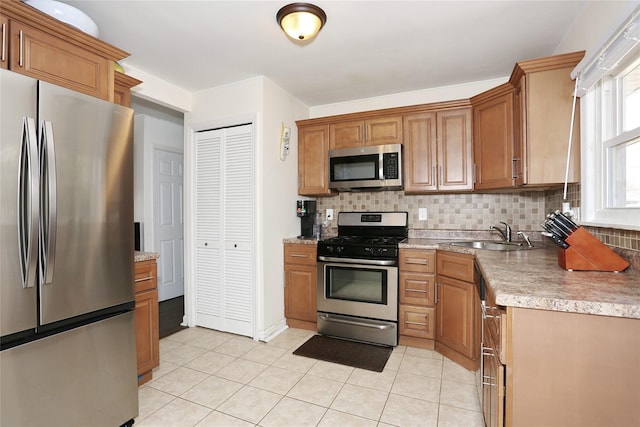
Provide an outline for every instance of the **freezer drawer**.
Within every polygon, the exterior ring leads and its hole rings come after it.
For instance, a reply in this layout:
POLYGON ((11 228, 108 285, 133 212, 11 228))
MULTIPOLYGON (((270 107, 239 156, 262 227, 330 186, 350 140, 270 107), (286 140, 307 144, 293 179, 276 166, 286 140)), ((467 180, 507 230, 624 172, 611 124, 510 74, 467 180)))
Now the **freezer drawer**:
POLYGON ((0 395, 0 426, 119 426, 138 415, 138 405, 134 316, 133 311, 0 352, 0 395))

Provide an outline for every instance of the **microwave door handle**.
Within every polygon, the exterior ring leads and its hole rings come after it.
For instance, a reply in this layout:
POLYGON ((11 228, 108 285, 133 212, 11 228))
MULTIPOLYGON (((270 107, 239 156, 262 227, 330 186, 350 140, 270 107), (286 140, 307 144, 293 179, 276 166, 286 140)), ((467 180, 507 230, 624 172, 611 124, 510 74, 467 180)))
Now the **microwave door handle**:
POLYGON ((37 268, 38 240, 39 188, 39 175, 37 155, 37 138, 34 118, 24 117, 20 155, 18 167, 19 174, 18 193, 18 241, 20 257, 20 264, 22 275, 22 288, 30 288, 35 286, 37 268))
POLYGON ((384 180, 385 179, 384 172, 384 155, 385 154, 381 153, 379 155, 379 162, 378 167, 379 165, 379 172, 378 170, 379 175, 378 176, 380 180, 384 180))

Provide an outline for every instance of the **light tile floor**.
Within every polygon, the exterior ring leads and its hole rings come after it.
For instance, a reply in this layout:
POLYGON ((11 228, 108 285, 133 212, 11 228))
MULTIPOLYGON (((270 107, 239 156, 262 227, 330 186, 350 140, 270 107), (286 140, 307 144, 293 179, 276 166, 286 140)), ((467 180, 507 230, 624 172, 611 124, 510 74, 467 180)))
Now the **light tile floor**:
POLYGON ((395 347, 383 372, 379 373, 292 355, 292 351, 312 336, 314 332, 297 329, 288 329, 268 343, 256 342, 248 338, 202 328, 189 328, 160 340, 160 366, 153 372, 154 380, 139 388, 140 411, 135 426, 254 426, 273 427, 304 426, 483 426, 474 374, 432 351, 402 346, 395 347))

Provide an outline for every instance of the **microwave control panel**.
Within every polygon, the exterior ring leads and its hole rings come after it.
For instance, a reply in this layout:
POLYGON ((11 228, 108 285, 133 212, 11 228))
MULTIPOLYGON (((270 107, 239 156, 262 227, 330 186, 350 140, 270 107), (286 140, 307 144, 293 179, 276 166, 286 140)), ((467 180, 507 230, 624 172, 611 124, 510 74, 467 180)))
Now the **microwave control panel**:
POLYGON ((383 153, 383 169, 384 179, 399 179, 399 157, 397 151, 392 153, 383 153))

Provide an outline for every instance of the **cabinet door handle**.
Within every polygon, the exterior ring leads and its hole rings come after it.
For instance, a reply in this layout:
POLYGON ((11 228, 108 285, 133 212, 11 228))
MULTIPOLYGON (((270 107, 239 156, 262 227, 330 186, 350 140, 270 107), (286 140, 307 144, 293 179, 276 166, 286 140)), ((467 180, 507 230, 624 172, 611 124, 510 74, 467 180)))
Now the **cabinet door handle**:
POLYGON ((477 164, 474 163, 472 173, 472 180, 474 184, 477 182, 477 164))
POLYGON ((307 258, 308 256, 307 254, 291 253, 290 255, 291 257, 300 258, 307 258))
POLYGON ((435 287, 434 298, 436 305, 438 302, 438 286, 439 286, 438 282, 435 282, 435 287))
POLYGON ((435 186, 436 182, 436 168, 435 164, 432 168, 432 182, 435 186))
POLYGON ((512 179, 516 179, 518 178, 518 174, 516 172, 516 168, 515 166, 516 162, 520 160, 519 158, 512 158, 512 179))
POLYGON ((439 167, 439 186, 442 186, 444 183, 443 168, 441 164, 439 167))
POLYGON ((19 32, 19 67, 23 67, 23 32, 21 29, 19 32))
POLYGON ((5 62, 6 54, 6 25, 4 22, 2 25, 2 42, 1 61, 4 62, 5 62))

